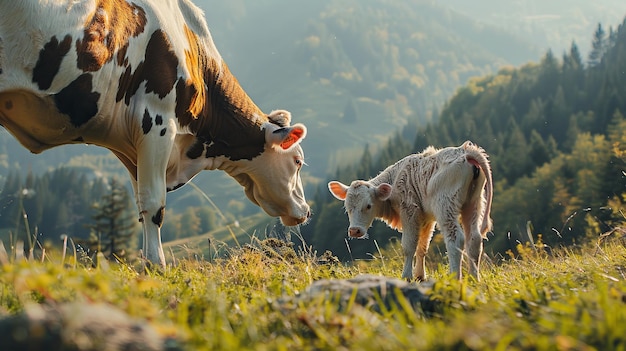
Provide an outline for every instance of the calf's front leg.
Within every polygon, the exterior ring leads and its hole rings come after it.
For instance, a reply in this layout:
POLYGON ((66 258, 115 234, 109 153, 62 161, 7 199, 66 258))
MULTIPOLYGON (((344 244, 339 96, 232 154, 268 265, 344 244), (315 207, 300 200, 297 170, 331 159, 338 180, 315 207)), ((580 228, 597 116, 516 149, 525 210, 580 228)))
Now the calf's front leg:
MULTIPOLYGON (((417 231, 409 229, 405 227, 403 230, 401 242, 404 258, 404 265, 403 267, 402 278, 410 281, 413 277, 413 262, 416 252, 418 241, 417 231)), ((417 268, 419 273, 419 265, 417 268)), ((423 271, 421 274, 423 275, 423 271)))
POLYGON ((428 251, 430 242, 432 238, 435 222, 429 222, 423 224, 420 229, 419 234, 417 245, 416 257, 415 274, 414 278, 418 281, 423 281, 426 279, 425 266, 425 257, 428 251))

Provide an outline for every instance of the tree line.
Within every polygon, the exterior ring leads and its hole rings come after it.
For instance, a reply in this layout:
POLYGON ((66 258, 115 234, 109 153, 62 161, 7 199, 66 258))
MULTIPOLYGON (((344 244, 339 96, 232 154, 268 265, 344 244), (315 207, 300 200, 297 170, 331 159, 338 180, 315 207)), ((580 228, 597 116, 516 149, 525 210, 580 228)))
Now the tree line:
MULTIPOLYGON (((419 152, 429 145, 440 147, 459 145, 466 140, 471 140, 485 148, 490 155, 495 186, 493 208, 494 230, 486 246, 488 252, 501 253, 515 248, 516 244, 541 237, 546 245, 565 245, 586 240, 608 231, 625 218, 619 212, 626 195, 625 162, 626 132, 626 20, 616 29, 605 30, 600 23, 592 36, 592 50, 587 58, 583 58, 575 41, 560 59, 549 49, 538 63, 529 63, 517 68, 505 66, 495 74, 472 79, 444 105, 437 120, 423 126, 411 125, 395 134, 376 156, 366 146, 358 163, 338 168, 331 178, 346 181, 371 178, 390 164, 410 153, 419 152)), ((313 197, 318 213, 308 226, 302 227, 305 238, 319 250, 329 249, 344 259, 364 257, 377 251, 372 240, 349 242, 350 252, 345 243, 347 219, 340 202, 332 199, 323 181, 313 197)), ((393 236, 400 236, 380 223, 376 223, 370 236, 382 246, 393 236)))
MULTIPOLYGON (((84 252, 86 257, 93 259, 96 253, 101 252, 108 259, 123 260, 135 257, 139 246, 141 229, 133 196, 128 183, 115 177, 101 177, 82 168, 61 167, 39 175, 31 172, 24 176, 17 170, 10 171, 0 189, 0 238, 5 244, 14 243, 19 240, 28 243, 27 248, 48 247, 59 247, 66 235, 84 252)), ((168 241, 197 235, 212 230, 217 224, 215 211, 205 206, 188 207, 181 213, 167 211, 167 221, 163 228, 163 240, 168 241)))

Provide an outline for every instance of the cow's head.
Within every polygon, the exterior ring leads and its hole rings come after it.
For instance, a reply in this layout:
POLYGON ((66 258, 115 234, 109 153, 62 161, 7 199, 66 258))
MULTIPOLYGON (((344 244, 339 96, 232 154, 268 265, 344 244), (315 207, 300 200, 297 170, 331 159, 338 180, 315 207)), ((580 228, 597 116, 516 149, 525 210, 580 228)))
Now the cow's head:
POLYGON ((300 171, 304 164, 304 152, 299 144, 306 135, 306 127, 301 124, 283 127, 271 122, 265 122, 262 127, 265 132, 266 143, 264 152, 242 166, 244 171, 233 177, 244 187, 246 196, 254 203, 260 206, 268 215, 280 218, 284 225, 293 226, 305 222, 310 216, 310 209, 305 199, 300 171))
POLYGON ((332 181, 328 183, 328 187, 331 193, 338 199, 344 201, 344 206, 348 215, 349 221, 348 236, 352 238, 359 238, 364 239, 368 238, 367 230, 372 224, 377 215, 377 209, 382 206, 382 202, 388 200, 392 193, 392 188, 390 184, 383 183, 377 186, 365 181, 355 180, 349 186, 337 181, 332 181))

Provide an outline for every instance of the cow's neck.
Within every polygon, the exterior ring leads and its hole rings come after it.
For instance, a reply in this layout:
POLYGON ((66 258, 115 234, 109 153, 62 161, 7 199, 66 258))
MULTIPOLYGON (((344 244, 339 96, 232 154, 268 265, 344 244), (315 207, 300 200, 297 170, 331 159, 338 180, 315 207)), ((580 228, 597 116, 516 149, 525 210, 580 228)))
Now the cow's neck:
POLYGON ((205 78, 207 83, 206 104, 200 115, 189 123, 190 131, 197 136, 196 148, 200 143, 204 145, 205 157, 227 156, 232 160, 251 159, 257 156, 263 151, 265 143, 265 135, 261 125, 269 119, 246 93, 232 74, 224 62, 220 71, 214 65, 209 68, 205 78))

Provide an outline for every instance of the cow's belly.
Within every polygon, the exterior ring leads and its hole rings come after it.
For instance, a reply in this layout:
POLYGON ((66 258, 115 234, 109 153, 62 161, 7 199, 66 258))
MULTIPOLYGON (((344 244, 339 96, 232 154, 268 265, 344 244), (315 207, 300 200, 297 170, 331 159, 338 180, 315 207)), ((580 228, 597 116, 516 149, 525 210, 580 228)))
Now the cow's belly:
POLYGON ((72 126, 67 115, 59 113, 52 98, 47 96, 42 97, 28 91, 19 90, 0 93, 0 124, 6 128, 20 143, 34 153, 38 153, 58 145, 83 142, 79 130, 72 126))

